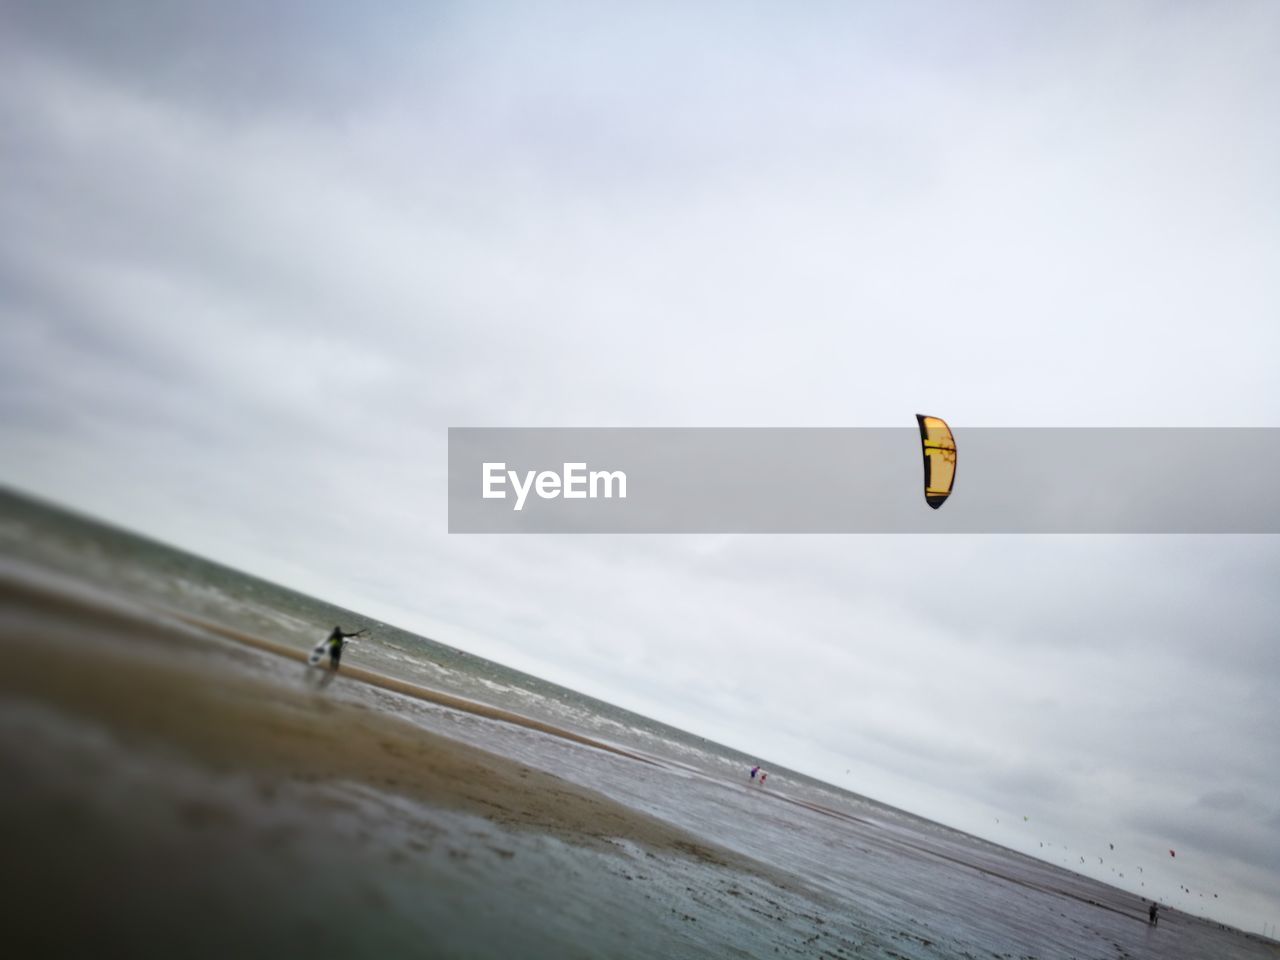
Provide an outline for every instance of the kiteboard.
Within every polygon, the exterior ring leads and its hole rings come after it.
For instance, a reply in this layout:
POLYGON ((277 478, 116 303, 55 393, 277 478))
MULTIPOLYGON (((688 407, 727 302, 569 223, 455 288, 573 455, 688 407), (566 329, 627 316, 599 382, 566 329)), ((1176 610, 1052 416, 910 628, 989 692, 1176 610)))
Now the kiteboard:
MULTIPOLYGON (((319 642, 314 646, 308 657, 308 666, 316 666, 325 657, 331 646, 332 634, 319 642)), ((344 636, 341 640, 341 648, 345 648, 347 644, 356 642, 355 637, 367 635, 367 629, 362 629, 355 634, 344 636)))
MULTIPOLYGON (((328 639, 317 644, 312 650, 308 658, 308 666, 316 666, 327 655, 330 645, 328 639)), ((348 645, 358 641, 351 639, 343 639, 342 644, 343 650, 348 645)))

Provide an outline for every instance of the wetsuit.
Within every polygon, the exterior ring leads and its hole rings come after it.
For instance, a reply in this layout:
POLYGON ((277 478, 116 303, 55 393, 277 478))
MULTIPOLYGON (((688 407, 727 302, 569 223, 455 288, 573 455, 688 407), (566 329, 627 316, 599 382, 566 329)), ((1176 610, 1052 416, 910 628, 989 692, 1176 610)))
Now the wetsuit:
POLYGON ((344 644, 344 639, 358 636, 362 630, 354 633, 345 633, 335 626, 328 638, 330 663, 330 669, 334 671, 338 669, 344 644))

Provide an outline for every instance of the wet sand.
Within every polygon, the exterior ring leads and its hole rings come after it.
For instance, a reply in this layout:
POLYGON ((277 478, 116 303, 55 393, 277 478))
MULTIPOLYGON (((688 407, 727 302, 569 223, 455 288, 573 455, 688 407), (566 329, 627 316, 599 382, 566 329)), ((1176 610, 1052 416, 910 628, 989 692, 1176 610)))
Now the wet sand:
MULTIPOLYGON (((649 759, 607 743, 506 710, 425 687, 349 664, 341 669, 341 677, 439 705, 538 731, 650 764, 649 759)), ((192 626, 278 656, 304 663, 308 660, 307 654, 288 646, 188 615, 174 613, 175 617, 192 626)))
MULTIPOLYGON (((189 631, 170 629, 161 623, 0 581, 0 604, 6 608, 7 666, 0 674, 0 694, 32 698, 103 725, 147 748, 172 747, 212 769, 306 781, 359 782, 433 805, 480 814, 499 823, 538 828, 576 842, 620 837, 653 849, 681 852, 716 864, 742 860, 662 822, 560 778, 426 731, 403 719, 340 700, 313 686, 326 672, 313 667, 310 681, 286 682, 236 666, 237 651, 205 642, 200 633, 214 634, 291 661, 307 661, 302 651, 184 616, 189 631), (201 658, 189 656, 193 647, 203 647, 201 658)), ((506 711, 400 681, 348 665, 341 670, 337 683, 364 683, 491 719, 526 727, 645 762, 627 751, 506 711)))
MULTIPOLYGON (((0 638, 7 654, 0 684, 0 843, 5 849, 0 889, 13 918, 5 936, 18 955, 221 956, 419 956, 464 957, 717 956, 719 948, 688 894, 695 889, 771 920, 793 879, 551 773, 437 734, 355 695, 365 685, 554 736, 635 764, 631 753, 497 709, 346 667, 326 690, 315 686, 323 671, 301 667, 299 652, 267 641, 137 608, 78 599, 0 578, 0 638)), ((815 914, 801 899, 788 915, 811 928, 815 914)))
POLYGON ((1 892, 13 918, 6 936, 19 955, 235 956, 678 957, 874 956, 918 960, 979 956, 1261 957, 1257 943, 1169 913, 1157 937, 1145 924, 1136 898, 1018 858, 913 831, 888 830, 849 811, 724 780, 498 708, 347 665, 326 689, 299 649, 186 614, 118 597, 8 577, 0 569, 0 636, 7 658, 0 674, 1 892), (555 770, 616 791, 616 776, 643 789, 607 795, 547 771, 555 770), (467 718, 469 743, 442 734, 459 716, 467 718), (437 727, 423 727, 423 705, 431 705, 437 727), (669 817, 651 816, 616 797, 669 817))

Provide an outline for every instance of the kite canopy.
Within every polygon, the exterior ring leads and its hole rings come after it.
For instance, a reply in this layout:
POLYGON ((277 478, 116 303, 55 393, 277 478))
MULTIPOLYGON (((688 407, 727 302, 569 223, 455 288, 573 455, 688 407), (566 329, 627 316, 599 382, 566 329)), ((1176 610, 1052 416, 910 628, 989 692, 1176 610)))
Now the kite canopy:
POLYGON ((954 438, 946 422, 939 418, 916 414, 923 446, 925 500, 932 509, 938 509, 951 493, 955 478, 957 454, 954 438))

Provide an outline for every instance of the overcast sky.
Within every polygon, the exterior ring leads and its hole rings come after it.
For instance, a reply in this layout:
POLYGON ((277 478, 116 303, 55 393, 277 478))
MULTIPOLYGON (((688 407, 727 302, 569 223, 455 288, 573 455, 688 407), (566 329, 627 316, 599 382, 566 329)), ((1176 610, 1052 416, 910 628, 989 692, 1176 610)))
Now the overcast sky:
POLYGON ((448 426, 909 426, 920 411, 966 426, 1280 426, 1280 7, 1273 3, 849 4, 486 4, 24 3, 0 3, 0 480, 1033 854, 1042 840, 1084 852, 1115 842, 1155 892, 1179 905, 1178 884, 1219 892, 1215 915, 1254 929, 1280 920, 1280 541, 1273 537, 450 537, 444 528, 448 426))

